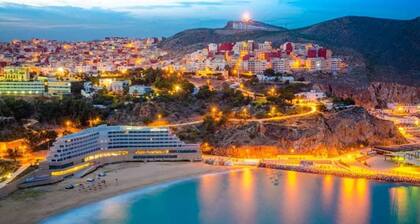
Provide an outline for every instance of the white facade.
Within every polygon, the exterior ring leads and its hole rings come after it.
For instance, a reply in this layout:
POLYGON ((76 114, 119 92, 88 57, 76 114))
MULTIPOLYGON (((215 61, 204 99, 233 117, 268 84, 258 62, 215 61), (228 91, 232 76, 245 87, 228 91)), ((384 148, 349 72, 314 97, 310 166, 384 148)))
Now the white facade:
POLYGON ((289 59, 285 58, 273 58, 272 61, 272 69, 277 73, 289 73, 290 71, 290 63, 289 59))
POLYGON ((47 82, 47 88, 48 94, 53 95, 62 95, 71 94, 71 83, 69 82, 54 81, 51 81, 47 82))
POLYGON ((322 99, 326 98, 326 94, 324 92, 320 92, 313 90, 309 91, 311 92, 304 92, 295 94, 296 97, 305 99, 311 101, 318 101, 322 99))
POLYGON ((152 89, 150 86, 138 85, 134 85, 129 87, 129 94, 132 95, 143 95, 147 93, 149 93, 153 90, 152 89))
POLYGON ((44 82, 38 81, 21 81, 17 82, 7 81, 0 81, 0 95, 41 95, 45 94, 45 87, 44 82))
POLYGON ((209 45, 208 43, 208 48, 209 52, 216 52, 218 49, 218 45, 214 43, 210 43, 209 45))
POLYGON ((86 129, 80 132, 59 138, 55 141, 47 157, 48 169, 52 171, 52 175, 66 175, 75 171, 77 167, 91 166, 95 163, 103 163, 121 161, 152 161, 175 160, 188 160, 192 161, 201 160, 201 154, 198 145, 191 144, 187 144, 178 139, 168 128, 158 128, 127 126, 112 126, 103 125, 92 128, 86 129))

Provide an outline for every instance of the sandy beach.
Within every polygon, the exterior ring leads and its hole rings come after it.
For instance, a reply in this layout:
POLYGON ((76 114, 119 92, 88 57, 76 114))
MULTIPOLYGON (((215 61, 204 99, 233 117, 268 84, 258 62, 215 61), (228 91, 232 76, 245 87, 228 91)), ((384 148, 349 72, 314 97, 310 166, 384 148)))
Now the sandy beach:
POLYGON ((0 200, 0 209, 1 223, 11 223, 16 224, 37 223, 42 219, 51 215, 92 202, 107 198, 146 186, 172 180, 210 173, 222 172, 233 168, 225 167, 211 166, 203 163, 123 163, 108 165, 83 178, 69 178, 57 184, 20 190, 8 196, 7 198, 0 200), (99 172, 104 172, 108 175, 102 178, 106 180, 106 187, 101 187, 101 189, 89 190, 79 190, 79 187, 69 190, 64 189, 66 185, 82 183, 86 185, 87 178, 95 177, 99 172), (114 180, 118 177, 118 181, 114 180))

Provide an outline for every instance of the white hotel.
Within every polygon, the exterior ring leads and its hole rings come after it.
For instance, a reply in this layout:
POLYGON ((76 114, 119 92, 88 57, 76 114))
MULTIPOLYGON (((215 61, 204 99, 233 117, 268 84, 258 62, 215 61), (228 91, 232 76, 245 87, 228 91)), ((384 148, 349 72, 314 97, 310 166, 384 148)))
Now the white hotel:
POLYGON ((93 168, 104 164, 117 162, 130 161, 141 161, 145 162, 152 161, 197 161, 201 160, 201 153, 197 144, 187 144, 182 141, 167 128, 159 128, 128 126, 112 126, 103 125, 92 128, 86 129, 80 132, 64 136, 56 140, 49 152, 44 168, 48 169, 52 176, 66 176, 89 168, 93 168))

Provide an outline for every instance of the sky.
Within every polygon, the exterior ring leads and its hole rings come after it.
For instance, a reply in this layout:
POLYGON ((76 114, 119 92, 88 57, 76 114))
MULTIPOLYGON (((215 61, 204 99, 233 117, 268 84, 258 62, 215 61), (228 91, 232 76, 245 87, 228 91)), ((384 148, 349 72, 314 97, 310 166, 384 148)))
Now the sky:
POLYGON ((0 41, 8 41, 12 39, 23 39, 40 38, 72 41, 101 39, 108 36, 117 36, 137 38, 156 36, 169 36, 186 29, 206 27, 210 28, 223 27, 228 20, 238 20, 244 12, 249 12, 254 20, 260 21, 292 29, 306 26, 334 18, 352 15, 399 19, 412 19, 420 16, 420 0, 296 0, 52 0, 0 0, 0 41))

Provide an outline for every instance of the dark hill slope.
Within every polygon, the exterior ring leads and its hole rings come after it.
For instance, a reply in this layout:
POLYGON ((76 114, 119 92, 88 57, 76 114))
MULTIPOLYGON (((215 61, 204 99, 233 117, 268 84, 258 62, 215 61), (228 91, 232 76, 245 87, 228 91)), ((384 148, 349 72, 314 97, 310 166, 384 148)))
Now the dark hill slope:
POLYGON ((420 18, 408 21, 370 18, 366 17, 344 17, 337 19, 325 22, 294 31, 302 35, 306 39, 322 43, 333 48, 341 47, 353 49, 364 56, 369 74, 373 75, 372 80, 386 81, 389 76, 394 81, 408 84, 419 83, 420 79, 420 18))
POLYGON ((276 45, 283 43, 285 41, 306 41, 318 43, 327 46, 340 54, 347 55, 353 54, 361 57, 361 60, 366 64, 365 72, 370 81, 396 82, 409 85, 420 86, 420 18, 409 20, 399 20, 381 19, 365 17, 343 17, 296 30, 266 31, 238 31, 227 28, 217 29, 196 29, 183 31, 163 41, 161 45, 164 48, 169 49, 181 54, 202 48, 211 42, 218 43, 228 41, 236 41, 253 39, 259 41, 263 41, 267 40, 272 41, 276 45))

